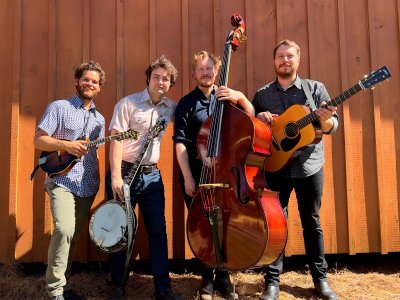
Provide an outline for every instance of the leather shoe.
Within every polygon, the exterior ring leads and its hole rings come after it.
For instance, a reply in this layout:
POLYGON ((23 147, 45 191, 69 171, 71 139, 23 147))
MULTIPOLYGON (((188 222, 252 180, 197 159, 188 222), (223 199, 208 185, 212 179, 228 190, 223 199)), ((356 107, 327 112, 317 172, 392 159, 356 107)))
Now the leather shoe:
POLYGON ((279 298, 279 285, 277 284, 269 284, 268 286, 267 284, 263 293, 260 297, 259 300, 278 300, 279 298))
POLYGON ((76 294, 73 290, 69 289, 63 292, 63 296, 65 300, 86 300, 86 297, 76 294))
POLYGON ((328 280, 320 280, 322 281, 314 282, 315 289, 319 297, 323 299, 324 300, 337 300, 337 296, 336 295, 329 285, 327 281, 328 280))
POLYGON ((170 290, 164 290, 166 291, 161 291, 156 293, 155 298, 157 300, 182 300, 182 298, 174 293, 170 290))
POLYGON ((224 299, 231 300, 235 300, 239 299, 238 295, 235 291, 234 287, 229 277, 227 278, 216 278, 214 282, 214 289, 218 291, 224 299))
POLYGON ((214 291, 213 289, 213 285, 212 281, 202 281, 202 283, 199 291, 199 295, 201 300, 212 300, 214 291))

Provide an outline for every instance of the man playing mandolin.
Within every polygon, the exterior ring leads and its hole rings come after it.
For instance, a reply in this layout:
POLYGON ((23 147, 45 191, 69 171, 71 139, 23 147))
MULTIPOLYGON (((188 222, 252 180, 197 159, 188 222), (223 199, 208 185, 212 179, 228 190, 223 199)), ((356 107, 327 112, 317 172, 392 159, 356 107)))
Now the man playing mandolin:
POLYGON ((67 282, 70 271, 74 246, 77 238, 88 216, 90 208, 99 188, 99 169, 96 149, 87 150, 86 139, 93 140, 104 137, 105 123, 104 117, 97 111, 93 101, 105 82, 105 73, 97 62, 89 61, 80 65, 75 70, 75 80, 76 94, 69 99, 54 101, 48 106, 37 127, 34 139, 35 148, 44 151, 65 151, 74 156, 82 157, 69 172, 51 178, 47 177, 45 187, 49 195, 54 229, 50 242, 48 253, 48 264, 46 274, 47 285, 46 289, 51 299, 84 299, 73 292, 67 282))
MULTIPOLYGON (((293 189, 295 190, 303 229, 303 234, 308 262, 316 291, 322 299, 336 299, 336 295, 328 284, 326 275, 327 265, 324 254, 324 246, 323 235, 320 222, 320 210, 322 197, 324 176, 323 172, 324 156, 323 140, 319 143, 300 148, 297 157, 292 165, 283 167, 278 172, 266 173, 267 184, 272 190, 279 191, 279 198, 286 217, 290 195, 293 189)), ((335 132, 338 126, 338 119, 336 113, 336 106, 324 106, 330 99, 325 86, 320 82, 308 79, 304 81, 297 74, 300 61, 300 48, 295 42, 288 40, 283 40, 274 48, 273 55, 275 70, 277 74, 277 79, 261 88, 256 93, 253 100, 257 118, 271 126, 274 136, 271 148, 275 151, 284 151, 297 141, 296 138, 280 143, 274 131, 274 124, 288 108, 296 104, 305 105, 316 108, 315 113, 318 117, 320 127, 324 134, 331 134, 335 132), (306 90, 303 89, 305 83, 306 90)), ((260 299, 265 300, 275 300, 279 298, 279 277, 283 267, 283 255, 281 255, 276 262, 264 268, 265 274, 265 289, 260 299)), ((273 154, 268 158, 272 161, 277 158, 273 154)))
MULTIPOLYGON (((205 51, 201 51, 195 54, 192 67, 194 71, 192 75, 197 84, 194 90, 182 98, 178 104, 175 117, 174 139, 177 158, 182 174, 180 178, 186 205, 189 209, 194 196, 197 191, 202 167, 202 160, 198 159, 196 139, 201 126, 211 115, 217 99, 230 101, 234 104, 238 104, 248 113, 254 115, 254 110, 250 102, 241 92, 233 90, 223 86, 218 88, 215 84, 215 82, 221 63, 219 58, 205 51)), ((237 295, 230 280, 228 271, 220 270, 215 270, 215 275, 213 269, 209 267, 202 267, 202 282, 199 292, 201 299, 212 299, 213 295, 215 289, 219 291, 225 299, 237 299, 237 295)))

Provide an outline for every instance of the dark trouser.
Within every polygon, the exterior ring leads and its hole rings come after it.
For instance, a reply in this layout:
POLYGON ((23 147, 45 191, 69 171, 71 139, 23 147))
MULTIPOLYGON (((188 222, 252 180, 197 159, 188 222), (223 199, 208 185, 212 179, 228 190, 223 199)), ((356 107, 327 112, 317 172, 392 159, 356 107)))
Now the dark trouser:
MULTIPOLYGON (((165 205, 164 186, 158 169, 150 173, 146 174, 138 172, 130 188, 130 192, 132 207, 135 207, 136 203, 139 205, 140 211, 144 221, 149 239, 151 267, 154 278, 154 283, 155 291, 159 292, 171 289, 169 274, 167 240, 165 214, 165 205)), ((122 278, 124 273, 126 254, 126 250, 119 252, 110 254, 109 259, 111 275, 112 279, 115 284, 120 284, 125 285, 127 278, 122 278)), ((111 175, 109 170, 106 179, 106 186, 109 199, 112 199, 111 180, 111 175)), ((130 164, 122 164, 122 175, 124 176, 129 172, 130 164)))
MULTIPOLYGON (((323 189, 323 168, 314 175, 304 178, 289 178, 280 176, 276 174, 267 174, 266 178, 269 188, 275 191, 280 191, 279 199, 287 219, 288 215, 288 204, 290 195, 293 189, 295 190, 303 231, 303 235, 307 259, 313 280, 316 282, 326 278, 327 265, 324 254, 324 247, 323 234, 320 222, 320 211, 323 189)), ((264 267, 265 274, 265 281, 266 285, 273 283, 279 283, 279 276, 283 269, 283 254, 274 263, 268 266, 264 267)))
MULTIPOLYGON (((200 265, 200 270, 203 282, 209 282, 214 280, 214 269, 203 264, 200 265)), ((193 198, 187 195, 185 191, 184 183, 184 179, 181 173, 180 178, 180 180, 181 188, 184 194, 184 200, 187 208, 190 209, 190 206, 192 202, 193 198)), ((229 278, 229 275, 228 271, 222 270, 217 270, 216 268, 215 273, 215 278, 218 279, 225 279, 229 278)))

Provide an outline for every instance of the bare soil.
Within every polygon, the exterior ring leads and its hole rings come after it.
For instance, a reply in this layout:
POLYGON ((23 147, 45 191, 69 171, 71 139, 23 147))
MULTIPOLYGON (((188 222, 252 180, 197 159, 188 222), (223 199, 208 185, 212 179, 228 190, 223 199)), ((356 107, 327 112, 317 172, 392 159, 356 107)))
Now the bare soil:
MULTIPOLYGON (((349 256, 327 256, 329 266, 328 280, 340 299, 400 299, 400 253, 386 255, 372 254, 349 256)), ((45 264, 14 264, 12 265, 0 265, 0 299, 48 299, 45 290, 45 264)), ((285 270, 281 277, 280 294, 280 299, 317 299, 314 294, 312 281, 304 256, 285 258, 285 270)), ((86 296, 90 299, 104 299, 107 292, 106 276, 107 266, 103 262, 101 271, 97 262, 85 264, 73 264, 73 275, 70 280, 73 289, 78 293, 86 296)), ((184 299, 196 299, 195 292, 200 285, 201 279, 196 268, 196 263, 192 261, 171 261, 171 276, 173 290, 184 299)), ((135 261, 126 289, 128 299, 138 299, 143 300, 154 299, 153 282, 149 270, 148 261, 135 261)), ((240 299, 258 299, 263 289, 263 274, 261 270, 257 269, 244 272, 238 272, 231 275, 240 299)), ((217 294, 214 299, 218 300, 222 298, 217 294)))

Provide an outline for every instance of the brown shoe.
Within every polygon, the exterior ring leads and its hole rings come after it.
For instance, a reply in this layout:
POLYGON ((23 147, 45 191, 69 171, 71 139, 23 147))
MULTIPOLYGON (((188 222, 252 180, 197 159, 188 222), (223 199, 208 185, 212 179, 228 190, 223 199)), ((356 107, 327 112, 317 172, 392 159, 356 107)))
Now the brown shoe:
POLYGON ((337 300, 337 296, 336 295, 329 285, 329 284, 326 279, 323 279, 323 280, 316 282, 314 282, 315 289, 318 296, 324 300, 337 300))
POLYGON ((260 297, 259 300, 278 300, 279 298, 279 284, 267 284, 263 293, 260 297))

